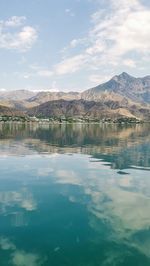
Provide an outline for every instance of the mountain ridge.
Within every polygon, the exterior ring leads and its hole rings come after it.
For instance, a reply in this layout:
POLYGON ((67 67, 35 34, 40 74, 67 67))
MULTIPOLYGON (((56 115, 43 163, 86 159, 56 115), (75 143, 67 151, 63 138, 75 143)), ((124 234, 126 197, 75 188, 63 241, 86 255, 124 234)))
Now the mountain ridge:
POLYGON ((150 75, 140 78, 136 78, 132 76, 125 72, 123 72, 119 75, 116 75, 108 81, 86 90, 79 92, 75 92, 71 91, 67 92, 59 91, 58 92, 46 91, 17 90, 8 92, 0 91, 0 101, 11 100, 12 102, 19 101, 24 105, 31 107, 31 104, 38 105, 47 101, 64 99, 67 100, 79 99, 81 98, 87 100, 93 100, 97 101, 102 97, 104 93, 108 92, 112 92, 123 97, 125 97, 135 102, 143 102, 150 104, 150 75))
POLYGON ((150 104, 150 77, 149 75, 142 78, 136 78, 130 75, 125 72, 122 73, 122 74, 114 76, 113 78, 108 81, 88 90, 87 90, 82 93, 82 97, 87 100, 91 99, 95 100, 99 100, 100 96, 101 98, 102 96, 105 91, 110 92, 110 91, 120 95, 121 96, 125 97, 133 102, 142 103, 144 102, 150 104))
POLYGON ((150 75, 140 78, 136 78, 132 76, 125 72, 124 72, 119 75, 116 75, 108 81, 90 89, 86 90, 82 92, 60 92, 42 91, 38 92, 25 90, 14 91, 8 92, 4 92, 0 93, 0 104, 7 107, 23 111, 31 115, 31 113, 35 115, 35 112, 38 116, 38 112, 46 116, 57 116, 66 115, 77 116, 75 115, 82 116, 80 115, 86 116, 86 112, 88 117, 97 117, 99 118, 111 116, 110 117, 122 116, 135 117, 141 119, 145 118, 149 120, 150 100, 150 75), (90 107, 93 102, 93 109, 90 107), (53 107, 56 110, 52 110, 53 107))
POLYGON ((133 105, 127 107, 123 107, 118 103, 120 102, 108 101, 107 103, 91 101, 87 101, 82 99, 78 100, 74 100, 70 101, 63 100, 51 101, 47 102, 35 107, 28 109, 27 113, 29 116, 42 117, 46 118, 51 117, 66 117, 66 118, 70 117, 79 118, 93 119, 95 118, 100 120, 105 119, 109 119, 113 120, 119 118, 125 117, 139 119, 139 120, 143 120, 150 121, 150 109, 148 108, 144 108, 133 105))

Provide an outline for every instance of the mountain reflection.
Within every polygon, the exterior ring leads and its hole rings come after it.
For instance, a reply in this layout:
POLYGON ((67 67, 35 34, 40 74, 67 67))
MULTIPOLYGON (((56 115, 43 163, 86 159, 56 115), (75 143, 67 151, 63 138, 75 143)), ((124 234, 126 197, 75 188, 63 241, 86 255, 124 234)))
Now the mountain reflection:
POLYGON ((111 164, 111 168, 122 169, 133 166, 146 167, 150 167, 150 124, 138 125, 130 125, 126 126, 106 124, 98 125, 85 125, 81 124, 77 125, 40 125, 35 123, 26 125, 27 124, 20 124, 10 123, 8 124, 0 124, 0 151, 4 156, 9 154, 26 155, 34 153, 44 153, 48 154, 59 153, 79 153, 91 155, 95 158, 103 160, 111 164))

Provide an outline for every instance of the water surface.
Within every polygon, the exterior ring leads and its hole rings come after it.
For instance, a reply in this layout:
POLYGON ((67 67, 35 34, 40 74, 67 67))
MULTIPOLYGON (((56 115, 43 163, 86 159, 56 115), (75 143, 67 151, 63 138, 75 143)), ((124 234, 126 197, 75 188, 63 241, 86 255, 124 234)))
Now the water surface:
POLYGON ((33 124, 27 125, 11 123, 9 124, 0 124, 0 266, 8 266, 109 266, 150 266, 150 125, 119 126, 115 125, 43 125, 33 124))

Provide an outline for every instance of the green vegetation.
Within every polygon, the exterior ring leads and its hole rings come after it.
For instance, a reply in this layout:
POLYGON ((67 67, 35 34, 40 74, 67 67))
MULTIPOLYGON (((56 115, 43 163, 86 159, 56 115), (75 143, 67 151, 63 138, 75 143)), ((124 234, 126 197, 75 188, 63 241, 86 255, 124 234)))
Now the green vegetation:
POLYGON ((32 121, 39 122, 58 123, 70 123, 68 124, 77 123, 117 123, 121 124, 134 123, 141 123, 142 121, 136 118, 124 117, 119 118, 115 119, 107 118, 101 119, 89 117, 85 117, 81 116, 80 117, 62 116, 56 116, 52 117, 42 116, 39 116, 35 117, 30 117, 31 122, 32 121))
POLYGON ((142 121, 136 118, 132 117, 121 117, 123 118, 119 118, 115 120, 114 119, 114 123, 124 124, 129 123, 141 123, 142 121))
POLYGON ((18 122, 25 122, 31 120, 27 117, 23 116, 12 116, 2 115, 4 116, 0 116, 0 122, 7 122, 11 121, 18 122))
POLYGON ((12 116, 2 115, 4 116, 0 116, 0 122, 28 122, 47 123, 63 123, 67 124, 78 123, 115 123, 124 124, 137 123, 141 123, 142 121, 135 118, 125 117, 121 117, 116 119, 106 118, 101 119, 88 117, 82 117, 58 116, 51 117, 41 116, 37 116, 32 117, 26 116, 12 116))

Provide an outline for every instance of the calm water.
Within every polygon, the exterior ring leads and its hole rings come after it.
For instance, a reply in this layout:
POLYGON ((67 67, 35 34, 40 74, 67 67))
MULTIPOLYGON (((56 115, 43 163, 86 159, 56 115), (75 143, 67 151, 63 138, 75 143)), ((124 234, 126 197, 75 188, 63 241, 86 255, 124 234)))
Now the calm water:
POLYGON ((0 266, 89 266, 150 266, 150 125, 135 125, 126 127, 114 125, 77 125, 67 126, 61 125, 40 127, 35 124, 29 126, 13 124, 6 125, 0 124, 0 266))

